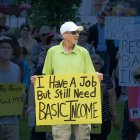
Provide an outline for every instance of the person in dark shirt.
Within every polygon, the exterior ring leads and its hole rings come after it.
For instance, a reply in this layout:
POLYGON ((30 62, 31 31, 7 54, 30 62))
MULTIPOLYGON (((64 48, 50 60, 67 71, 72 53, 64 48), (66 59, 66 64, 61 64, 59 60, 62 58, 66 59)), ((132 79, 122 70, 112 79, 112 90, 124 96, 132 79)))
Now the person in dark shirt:
MULTIPOLYGON (((112 122, 114 127, 117 128, 121 127, 120 126, 116 109, 116 95, 115 90, 113 86, 113 84, 109 76, 108 76, 104 74, 104 77, 102 81, 101 82, 101 87, 102 107, 102 121, 101 130, 101 134, 91 134, 91 140, 107 140, 107 136, 108 136, 111 130, 111 122, 112 122)), ((96 54, 95 54, 91 56, 92 61, 96 71, 99 72, 100 72, 104 64, 104 63, 100 56, 96 54)))

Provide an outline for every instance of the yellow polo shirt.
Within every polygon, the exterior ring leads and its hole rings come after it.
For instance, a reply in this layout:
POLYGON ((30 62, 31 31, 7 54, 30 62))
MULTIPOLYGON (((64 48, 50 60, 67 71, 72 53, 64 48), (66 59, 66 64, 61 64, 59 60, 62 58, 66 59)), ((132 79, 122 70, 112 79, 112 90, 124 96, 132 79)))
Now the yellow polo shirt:
POLYGON ((94 68, 88 52, 86 49, 77 45, 76 45, 71 53, 67 53, 64 49, 61 42, 60 44, 53 47, 49 49, 46 57, 42 73, 47 75, 56 74, 77 74, 90 73, 94 73, 95 71, 95 69, 94 68))

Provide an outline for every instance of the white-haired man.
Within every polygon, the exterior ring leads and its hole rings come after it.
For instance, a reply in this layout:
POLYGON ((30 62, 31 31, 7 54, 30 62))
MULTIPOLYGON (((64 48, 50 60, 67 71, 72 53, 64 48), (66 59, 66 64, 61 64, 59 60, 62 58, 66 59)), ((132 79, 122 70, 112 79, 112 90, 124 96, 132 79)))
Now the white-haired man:
MULTIPOLYGON (((94 73, 95 71, 90 57, 88 51, 84 48, 77 45, 78 40, 79 36, 79 33, 83 30, 83 26, 78 26, 74 23, 70 21, 71 22, 65 22, 60 28, 60 32, 63 38, 62 42, 58 45, 51 47, 48 51, 45 61, 42 73, 46 75, 47 75, 56 74, 54 75, 61 74, 65 74, 94 73)), ((90 140, 90 134, 91 126, 87 124, 83 124, 75 125, 77 124, 72 125, 66 124, 68 125, 53 125, 52 128, 52 132, 54 140, 70 140, 72 130, 74 130, 75 139, 78 140, 90 140)), ((103 75, 99 73, 97 74, 100 76, 98 76, 101 81, 103 79, 103 75)), ((32 75, 31 80, 33 82, 35 82, 36 77, 32 75)))
MULTIPOLYGON (((47 75, 56 74, 54 75, 61 74, 69 74, 88 73, 94 73, 95 71, 94 66, 93 68, 92 62, 89 55, 88 51, 82 47, 78 46, 77 44, 79 36, 79 33, 83 30, 83 26, 77 26, 75 23, 71 22, 65 22, 60 28, 60 32, 63 38, 62 42, 58 45, 54 46, 48 50, 48 52, 45 60, 44 67, 42 73, 47 75)), ((78 125, 56 125, 52 126, 52 131, 54 140, 70 140, 71 132, 72 128, 73 128, 76 140, 90 140, 90 129, 91 129, 90 125, 84 124, 80 124, 78 125)), ((102 74, 99 74, 99 78, 102 79, 102 74)))

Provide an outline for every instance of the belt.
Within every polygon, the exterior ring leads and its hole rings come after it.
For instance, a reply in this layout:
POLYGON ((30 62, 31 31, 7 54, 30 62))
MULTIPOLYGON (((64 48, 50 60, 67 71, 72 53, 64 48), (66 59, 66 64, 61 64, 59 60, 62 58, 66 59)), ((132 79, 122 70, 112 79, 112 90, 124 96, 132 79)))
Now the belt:
POLYGON ((97 54, 107 54, 107 51, 96 51, 97 54))

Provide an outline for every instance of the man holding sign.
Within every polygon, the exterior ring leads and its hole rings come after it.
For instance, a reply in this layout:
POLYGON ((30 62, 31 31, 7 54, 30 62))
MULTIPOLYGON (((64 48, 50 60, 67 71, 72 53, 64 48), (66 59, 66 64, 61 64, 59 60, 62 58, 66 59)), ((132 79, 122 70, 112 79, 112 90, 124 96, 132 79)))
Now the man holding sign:
MULTIPOLYGON (((71 22, 66 22, 61 26, 60 30, 63 40, 60 44, 53 47, 49 49, 45 60, 43 71, 42 73, 46 75, 50 75, 65 74, 82 74, 95 73, 95 69, 94 68, 91 60, 89 54, 86 49, 77 45, 78 40, 80 31, 84 30, 83 29, 83 26, 77 26, 75 23, 71 22)), ((71 127, 73 127, 75 135, 76 140, 90 140, 90 129, 91 129, 90 125, 85 124, 75 125, 70 125, 66 124, 68 125, 53 125, 52 127, 52 131, 54 140, 70 140, 71 132, 71 127)), ((98 72, 98 76, 101 81, 103 79, 103 75, 99 73, 98 72)), ((33 82, 34 77, 32 77, 31 79, 33 82)))

